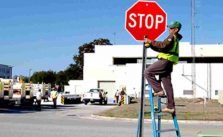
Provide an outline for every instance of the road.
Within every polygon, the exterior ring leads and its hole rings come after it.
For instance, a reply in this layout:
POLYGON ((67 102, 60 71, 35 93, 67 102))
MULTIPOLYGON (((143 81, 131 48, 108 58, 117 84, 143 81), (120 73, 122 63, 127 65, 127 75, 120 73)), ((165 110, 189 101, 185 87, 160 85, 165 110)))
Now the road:
MULTIPOLYGON (((7 109, 0 108, 0 137, 136 137, 137 120, 130 120, 110 119, 98 118, 92 117, 92 114, 111 108, 116 106, 109 105, 107 106, 101 105, 91 105, 75 104, 73 105, 59 106, 58 109, 52 109, 52 105, 44 105, 42 111, 36 111, 32 109, 23 108, 19 108, 7 109)), ((195 123, 188 123, 180 123, 181 133, 182 137, 195 137, 199 131, 211 130, 220 131, 223 129, 223 124, 219 123, 203 124, 195 122, 195 123)), ((146 136, 152 136, 151 129, 151 123, 146 120, 144 130, 146 136)), ((175 133, 163 133, 162 136, 169 137, 176 137, 175 133)), ((166 122, 162 124, 163 128, 168 128, 174 124, 166 122)))

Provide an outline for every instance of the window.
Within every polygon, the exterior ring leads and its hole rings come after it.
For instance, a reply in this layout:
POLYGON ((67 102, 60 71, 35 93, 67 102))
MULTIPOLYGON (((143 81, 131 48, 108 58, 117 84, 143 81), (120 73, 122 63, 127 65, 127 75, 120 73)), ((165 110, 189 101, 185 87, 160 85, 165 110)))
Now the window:
POLYGON ((183 90, 183 95, 193 95, 193 90, 183 90))
POLYGON ((218 91, 220 90, 215 90, 215 95, 218 95, 218 91))
POLYGON ((10 70, 8 68, 6 71, 7 74, 10 74, 10 70))

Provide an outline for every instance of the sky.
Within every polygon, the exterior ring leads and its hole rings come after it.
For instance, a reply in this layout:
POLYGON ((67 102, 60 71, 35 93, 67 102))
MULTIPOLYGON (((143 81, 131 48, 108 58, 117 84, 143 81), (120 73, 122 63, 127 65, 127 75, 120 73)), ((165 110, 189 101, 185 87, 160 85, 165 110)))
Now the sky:
MULTIPOLYGON (((125 11, 134 4, 138 0, 6 0, 0 0, 0 45, 1 49, 0 58, 0 64, 5 64, 13 67, 13 75, 20 75, 29 76, 29 73, 52 70, 57 72, 66 69, 73 61, 73 56, 78 54, 78 47, 99 38, 108 38, 112 44, 121 45, 137 45, 141 43, 134 40, 130 34, 125 29, 125 11)), ((195 37, 197 44, 212 44, 223 43, 222 31, 223 29, 223 7, 222 9, 223 0, 196 0, 196 13, 195 20, 196 24, 195 37)), ((159 4, 167 13, 167 22, 169 23, 174 20, 179 20, 182 24, 182 28, 181 33, 183 36, 182 42, 191 42, 191 0, 156 0, 159 4)), ((168 35, 167 31, 156 40, 162 40, 168 35)))

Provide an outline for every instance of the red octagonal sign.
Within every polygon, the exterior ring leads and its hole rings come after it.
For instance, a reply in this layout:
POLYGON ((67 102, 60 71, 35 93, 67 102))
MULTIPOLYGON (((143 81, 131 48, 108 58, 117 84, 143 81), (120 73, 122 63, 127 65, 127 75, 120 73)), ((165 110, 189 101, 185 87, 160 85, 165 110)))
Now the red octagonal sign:
POLYGON ((160 36, 164 31, 165 33, 167 22, 167 15, 164 10, 160 7, 158 3, 154 1, 138 1, 126 11, 125 18, 125 27, 128 32, 137 40, 144 40, 144 36, 146 35, 149 39, 154 40, 160 36))

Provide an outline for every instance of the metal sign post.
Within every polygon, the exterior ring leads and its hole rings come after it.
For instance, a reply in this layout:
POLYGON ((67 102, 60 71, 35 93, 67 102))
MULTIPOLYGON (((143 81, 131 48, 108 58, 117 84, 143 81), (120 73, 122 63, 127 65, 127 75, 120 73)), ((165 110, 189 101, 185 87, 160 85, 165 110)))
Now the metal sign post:
POLYGON ((142 66, 142 75, 141 90, 141 97, 140 110, 140 114, 139 121, 140 119, 139 124, 139 137, 143 137, 143 133, 144 129, 143 131, 144 123, 144 103, 145 87, 145 82, 144 73, 146 65, 146 61, 147 55, 146 57, 147 48, 145 47, 145 43, 143 43, 143 51, 142 66))

